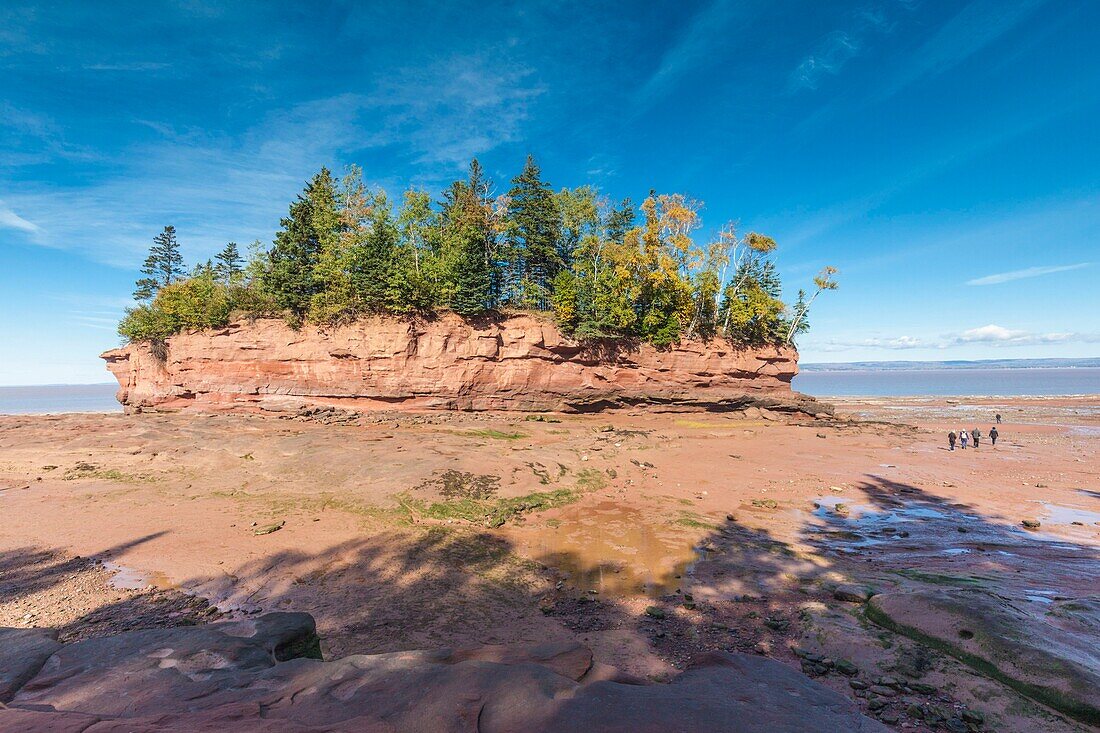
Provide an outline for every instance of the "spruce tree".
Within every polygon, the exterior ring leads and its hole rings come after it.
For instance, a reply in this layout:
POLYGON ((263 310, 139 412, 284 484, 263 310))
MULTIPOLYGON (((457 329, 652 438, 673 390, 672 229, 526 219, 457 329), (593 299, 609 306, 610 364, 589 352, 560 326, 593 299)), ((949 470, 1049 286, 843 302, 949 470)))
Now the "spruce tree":
POLYGON ((141 270, 144 276, 137 281, 133 297, 137 300, 152 300, 160 289, 178 279, 184 274, 184 265, 174 226, 167 225, 161 233, 154 237, 153 243, 141 270))
POLYGON ((620 244, 624 242, 626 232, 634 227, 636 216, 631 198, 624 198, 618 207, 608 213, 606 225, 608 237, 612 242, 620 244))
POLYGON ((510 249, 518 260, 518 270, 526 285, 533 286, 534 293, 528 293, 527 304, 544 309, 548 307, 551 280, 567 265, 561 249, 561 217, 553 190, 541 178, 541 170, 530 154, 521 173, 512 180, 513 186, 509 193, 508 229, 510 249))
POLYGON ((222 251, 216 255, 217 263, 215 270, 218 277, 226 284, 230 284, 238 280, 243 272, 243 261, 238 250, 238 245, 234 242, 229 242, 222 251))
POLYGON ((341 225, 336 203, 335 183, 329 169, 323 168, 313 178, 291 206, 287 217, 281 219, 282 230, 277 233, 269 254, 270 266, 264 274, 264 285, 273 297, 277 306, 289 311, 294 320, 300 320, 309 307, 311 297, 321 289, 313 271, 323 247, 340 233, 341 225))
POLYGON ((494 290, 493 229, 490 217, 488 199, 489 185, 476 158, 471 164, 469 178, 466 182, 455 182, 445 194, 443 215, 445 220, 445 258, 447 262, 448 304, 455 312, 465 316, 478 315, 492 308, 494 290))
POLYGON ((471 223, 463 226, 457 233, 458 238, 456 256, 452 266, 453 293, 450 299, 450 308, 462 316, 477 316, 489 310, 492 290, 492 274, 484 253, 484 231, 471 223))
POLYGON ((349 272, 351 283, 365 311, 379 313, 392 307, 396 310, 401 310, 403 304, 395 302, 392 293, 395 267, 398 232, 389 201, 382 192, 372 195, 369 215, 356 232, 357 240, 349 254, 349 272))

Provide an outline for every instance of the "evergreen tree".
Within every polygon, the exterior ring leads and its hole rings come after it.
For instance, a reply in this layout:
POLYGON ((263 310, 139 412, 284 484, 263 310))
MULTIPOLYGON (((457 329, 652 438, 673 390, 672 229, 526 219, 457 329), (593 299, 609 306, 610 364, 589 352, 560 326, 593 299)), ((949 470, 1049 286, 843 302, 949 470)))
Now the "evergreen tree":
POLYGON ((476 159, 472 162, 468 180, 455 182, 445 194, 444 209, 444 251, 447 285, 447 303, 455 312, 465 316, 479 315, 494 306, 493 230, 488 201, 489 186, 479 163, 476 159))
POLYGON ((452 266, 453 293, 449 303, 452 310, 463 316, 477 316, 489 310, 493 284, 490 268, 484 256, 484 234, 478 227, 466 223, 456 235, 458 240, 456 258, 452 266))
POLYGON ((277 233, 272 248, 269 253, 270 265, 264 273, 264 284, 278 307, 288 310, 295 320, 300 320, 309 308, 311 297, 322 289, 314 270, 322 250, 338 238, 342 227, 336 201, 336 186, 330 171, 324 167, 307 185, 304 191, 290 207, 288 215, 280 221, 282 230, 277 233))
POLYGON ((137 281, 133 297, 137 300, 151 300, 161 288, 179 279, 185 273, 183 260, 179 247, 174 226, 168 225, 161 233, 154 237, 153 243, 141 270, 144 276, 137 281))
POLYGON ((229 242, 216 256, 217 264, 215 267, 216 275, 226 284, 230 284, 239 280, 243 273, 243 260, 240 255, 236 242, 229 242))
POLYGON ((836 267, 826 265, 813 279, 815 290, 812 296, 807 301, 804 292, 800 291, 800 296, 787 332, 784 339, 785 343, 793 343, 794 336, 809 329, 807 318, 809 309, 820 294, 828 290, 837 290, 838 282, 834 277, 838 271, 836 267))
POLYGON ((636 214, 630 198, 624 198, 620 203, 619 207, 611 210, 608 215, 606 225, 608 237, 611 241, 622 244, 625 238, 626 232, 635 226, 636 214))
POLYGON ((788 329, 793 323, 794 327, 794 335, 804 333, 810 330, 810 323, 808 319, 808 312, 809 306, 807 300, 807 295, 805 289, 799 289, 796 302, 793 308, 793 314, 802 314, 802 317, 794 324, 793 318, 785 323, 788 329))
POLYGON ((373 196, 369 216, 358 231, 357 240, 350 250, 348 271, 352 285, 360 300, 363 309, 367 312, 378 313, 396 305, 392 291, 396 261, 398 232, 388 200, 382 192, 373 196))
POLYGON ((195 265, 190 274, 190 278, 207 278, 213 280, 217 278, 217 270, 212 260, 208 258, 205 262, 200 262, 195 265))
POLYGON ((507 227, 510 249, 517 261, 522 304, 544 309, 548 307, 551 280, 566 266, 566 255, 560 247, 562 219, 552 190, 541 178, 541 170, 530 154, 521 173, 512 180, 513 186, 508 194, 509 206, 507 227))
POLYGON ((808 328, 808 310, 823 291, 836 289, 835 268, 827 267, 814 279, 815 291, 800 293, 792 309, 782 303, 779 277, 769 255, 777 245, 770 237, 751 232, 741 239, 729 223, 704 247, 693 240, 702 204, 682 195, 650 193, 640 208, 640 222, 629 198, 610 208, 595 188, 584 186, 552 193, 531 156, 505 196, 492 198, 491 185, 476 158, 466 179, 450 184, 437 208, 427 193, 407 192, 397 214, 383 192, 369 190, 355 166, 338 185, 326 168, 316 174, 291 206, 269 251, 254 242, 245 265, 235 243, 229 242, 214 259, 199 263, 187 278, 173 228, 168 226, 153 241, 134 295, 143 303, 128 311, 119 329, 127 338, 164 344, 167 337, 186 328, 206 329, 227 322, 231 312, 260 316, 284 315, 291 323, 348 323, 364 314, 427 312, 444 304, 463 316, 477 316, 506 303, 552 309, 563 331, 580 340, 641 339, 665 347, 684 337, 709 339, 719 334, 741 344, 788 343, 808 328))

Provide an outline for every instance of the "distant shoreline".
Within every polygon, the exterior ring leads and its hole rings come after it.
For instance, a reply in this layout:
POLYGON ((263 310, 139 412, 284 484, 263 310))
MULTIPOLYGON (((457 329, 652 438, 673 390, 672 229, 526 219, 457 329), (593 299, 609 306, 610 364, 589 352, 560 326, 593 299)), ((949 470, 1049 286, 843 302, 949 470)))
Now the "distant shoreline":
MULTIPOLYGON (((837 395, 814 394, 820 400, 839 404, 878 403, 895 403, 898 407, 929 404, 952 407, 972 407, 996 405, 1007 408, 1026 403, 1054 403, 1061 401, 1080 403, 1093 403, 1100 410, 1100 392, 1079 394, 1005 395, 978 394, 930 395, 862 395, 853 394, 837 395)), ((11 411, 3 407, 2 393, 0 393, 0 418, 13 417, 52 417, 77 414, 86 415, 110 415, 123 413, 122 405, 116 402, 114 406, 95 409, 73 410, 11 411)), ((1087 404, 1081 407, 1092 407, 1087 404)))
POLYGON ((105 382, 92 384, 4 386, 0 388, 0 414, 9 415, 55 415, 59 414, 122 413, 122 407, 115 398, 118 388, 117 382, 105 382))
POLYGON ((1089 369, 1100 368, 1100 357, 1093 358, 1076 358, 1008 359, 924 361, 870 361, 829 363, 823 362, 800 363, 800 372, 870 372, 893 371, 936 371, 996 369, 1029 370, 1054 369, 1089 369))

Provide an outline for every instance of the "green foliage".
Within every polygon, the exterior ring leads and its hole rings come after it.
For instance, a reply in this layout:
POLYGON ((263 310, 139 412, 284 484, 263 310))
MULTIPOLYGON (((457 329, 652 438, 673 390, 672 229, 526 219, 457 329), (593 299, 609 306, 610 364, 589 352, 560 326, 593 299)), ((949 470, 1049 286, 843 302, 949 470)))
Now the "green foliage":
POLYGON ((416 191, 407 191, 397 218, 397 241, 394 253, 394 264, 391 276, 391 309, 396 313, 425 312, 431 310, 440 303, 442 267, 441 257, 441 233, 440 218, 431 207, 431 199, 428 194, 416 191))
POLYGON ((799 291, 799 299, 795 307, 792 319, 784 339, 788 343, 792 343, 795 335, 804 332, 810 327, 807 319, 809 308, 820 294, 828 290, 836 290, 839 286, 834 276, 839 272, 835 267, 825 266, 813 280, 816 289, 812 296, 807 300, 803 291, 799 291))
POLYGON ((502 431, 494 429, 482 429, 467 431, 460 434, 473 437, 482 437, 494 439, 511 440, 515 440, 527 437, 526 434, 516 431, 502 431))
POLYGON ((242 279, 244 272, 244 262, 239 253, 237 243, 229 242, 216 256, 217 263, 214 267, 215 274, 224 284, 228 285, 237 283, 242 279))
POLYGON ((476 158, 471 165, 467 182, 455 182, 447 193, 443 209, 443 247, 445 290, 446 302, 454 312, 467 317, 480 315, 494 307, 493 255, 494 221, 488 198, 489 185, 476 158))
POLYGON ((541 170, 532 156, 528 156, 522 172, 512 180, 513 185, 507 195, 508 212, 505 221, 507 252, 506 272, 509 282, 503 284, 505 301, 525 307, 546 309, 549 303, 550 282, 565 267, 569 253, 562 246, 562 219, 557 200, 552 190, 541 178, 541 170))
POLYGON ((407 494, 398 497, 402 507, 411 514, 443 521, 457 520, 493 528, 502 526, 509 521, 521 520, 525 514, 547 510, 576 502, 582 496, 579 492, 569 489, 559 489, 546 492, 535 492, 522 496, 483 500, 464 498, 428 503, 407 494))
POLYGON ((452 234, 454 238, 454 252, 449 273, 451 286, 450 291, 449 304, 452 310, 463 316, 475 316, 483 314, 490 309, 492 278, 488 261, 486 260, 483 233, 473 226, 465 225, 452 234))
POLYGON ((137 281, 133 296, 137 300, 151 300, 161 288, 177 280, 184 272, 184 263, 176 236, 175 228, 169 224, 161 233, 156 236, 141 270, 144 276, 137 281))
POLYGON ((754 280, 742 286, 736 293, 728 291, 723 307, 727 332, 733 335, 734 340, 748 344, 770 343, 775 341, 777 328, 781 326, 781 318, 783 311, 783 303, 769 294, 754 280))
POLYGON ((225 325, 229 320, 232 303, 228 287, 216 281, 209 273, 205 274, 161 287, 152 303, 129 309, 119 327, 119 333, 132 341, 146 341, 161 342, 169 336, 182 330, 211 328, 225 325))
POLYGON ((162 342, 176 332, 176 324, 171 321, 164 312, 148 304, 142 304, 135 307, 126 309, 125 314, 118 327, 118 333, 129 341, 134 342, 144 341, 155 342, 162 342))
POLYGON ((276 235, 274 244, 269 254, 270 262, 264 273, 264 287, 272 296, 279 307, 288 310, 291 318, 299 321, 306 314, 312 298, 322 289, 315 269, 324 250, 335 248, 342 228, 340 215, 337 209, 335 183, 328 168, 323 169, 310 181, 305 190, 291 206, 287 217, 280 221, 282 229, 276 235))
POLYGON ((577 328, 579 317, 579 307, 577 283, 577 276, 572 272, 563 270, 556 275, 552 283, 551 305, 556 319, 560 326, 567 332, 574 332, 577 328))
POLYGON ((695 242, 702 204, 682 195, 650 193, 638 208, 628 198, 613 206, 590 185, 554 192, 530 156, 505 195, 492 196, 492 186, 477 160, 472 161, 467 178, 449 184, 437 205, 427 192, 405 191, 396 212, 385 192, 367 186, 358 167, 351 167, 339 182, 323 167, 290 206, 269 250, 254 241, 244 262, 236 244, 230 241, 213 259, 198 263, 187 280, 172 226, 156 237, 134 295, 143 303, 128 311, 118 330, 128 340, 160 342, 182 329, 221 326, 234 313, 251 317, 281 316, 296 327, 306 322, 334 327, 370 314, 414 315, 447 308, 465 317, 477 317, 500 307, 551 311, 564 332, 583 342, 645 341, 666 348, 685 338, 723 338, 744 345, 781 344, 808 330, 808 309, 822 291, 836 289, 835 269, 827 268, 815 278, 812 296, 801 291, 793 309, 783 305, 780 282, 770 258, 777 245, 771 238, 753 231, 741 237, 729 223, 705 243, 695 242))

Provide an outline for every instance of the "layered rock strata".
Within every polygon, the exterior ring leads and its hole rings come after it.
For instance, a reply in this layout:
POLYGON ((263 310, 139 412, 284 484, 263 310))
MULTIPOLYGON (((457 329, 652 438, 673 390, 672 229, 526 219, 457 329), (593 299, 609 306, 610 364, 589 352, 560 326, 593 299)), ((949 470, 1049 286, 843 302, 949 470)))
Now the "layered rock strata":
POLYGON ((788 347, 737 348, 722 340, 686 341, 664 351, 647 344, 582 345, 564 337, 551 321, 524 315, 470 322, 450 313, 426 322, 386 318, 368 319, 343 327, 324 329, 308 326, 295 331, 276 318, 235 322, 219 330, 183 333, 169 338, 165 350, 137 343, 102 354, 120 385, 118 400, 129 409, 255 409, 289 411, 320 405, 351 409, 406 409, 586 411, 643 404, 686 409, 737 409, 751 406, 816 414, 829 408, 791 390, 791 381, 797 372, 797 351, 788 347))
POLYGON ((884 726, 859 714, 852 701, 778 662, 748 655, 718 653, 705 656, 667 684, 645 684, 594 662, 588 648, 573 644, 405 652, 351 656, 329 662, 318 659, 314 621, 308 614, 284 613, 207 626, 144 630, 57 646, 47 658, 25 655, 30 639, 0 648, 0 668, 19 668, 21 678, 0 700, 0 730, 144 733, 154 731, 254 731, 279 732, 406 731, 553 732, 595 731, 640 733, 673 731, 759 733, 795 733, 809 730, 857 733, 888 733, 884 726))

